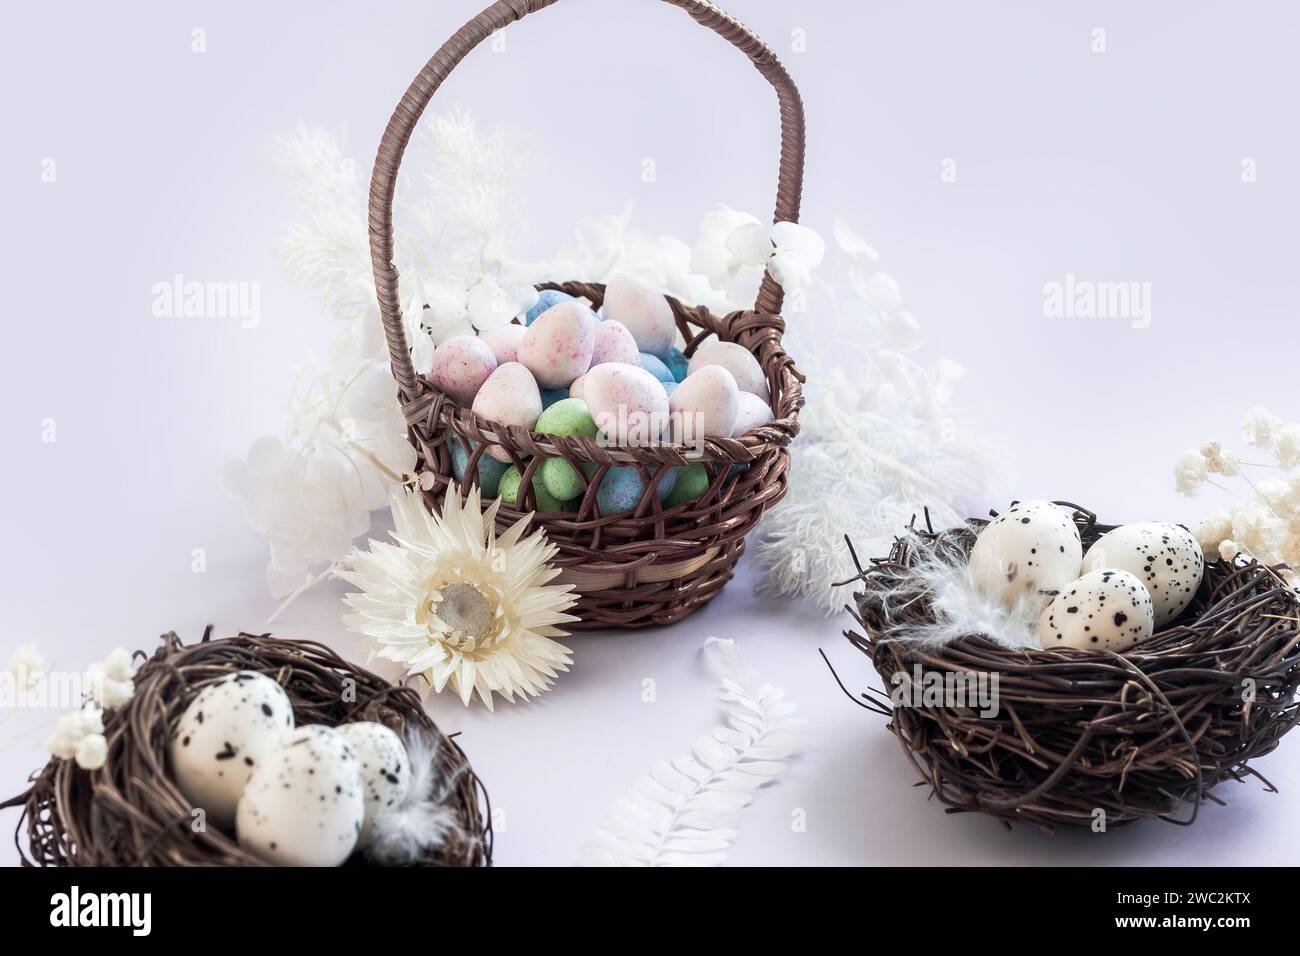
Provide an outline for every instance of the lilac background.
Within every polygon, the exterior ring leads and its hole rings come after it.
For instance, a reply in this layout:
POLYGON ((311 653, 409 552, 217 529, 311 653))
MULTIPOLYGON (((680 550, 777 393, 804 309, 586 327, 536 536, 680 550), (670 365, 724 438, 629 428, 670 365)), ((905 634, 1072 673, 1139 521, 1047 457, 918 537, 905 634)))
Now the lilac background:
MULTIPOLYGON (((731 1, 731 9, 778 50, 805 94, 810 135, 805 221, 824 232, 839 213, 875 244, 938 350, 969 366, 963 408, 1015 461, 1005 496, 1074 498, 1117 520, 1162 517, 1193 522, 1216 503, 1174 495, 1169 467, 1180 452, 1215 435, 1233 442, 1242 410, 1258 402, 1297 419, 1294 237, 1297 203, 1294 51, 1300 41, 1300 11, 1283 3, 1003 4, 731 1), (1152 283, 1153 326, 1137 331, 1124 320, 1045 320, 1041 287, 1066 276, 1152 283), (1241 162, 1256 159, 1259 182, 1242 183, 1241 162), (1089 52, 1095 27, 1106 30, 1107 53, 1089 52), (790 52, 792 30, 806 30, 807 53, 790 52), (941 182, 941 161, 956 160, 958 182, 941 182)), ((284 279, 270 252, 293 212, 267 157, 270 138, 300 122, 339 128, 364 170, 400 91, 440 42, 479 8, 480 0, 391 3, 134 3, 131 8, 56 2, 16 7, 0 42, 6 149, 0 152, 10 313, 2 424, 7 629, 0 650, 33 638, 62 667, 77 668, 118 644, 147 648, 161 631, 258 629, 272 606, 263 585, 264 546, 215 486, 218 466, 261 433, 279 433, 288 367, 336 331, 309 293, 284 279), (150 287, 179 271, 191 279, 261 282, 262 324, 152 317, 150 287), (191 549, 207 549, 208 573, 191 573, 191 549), (190 52, 192 28, 207 30, 207 53, 190 52), (57 161, 57 182, 40 182, 43 158, 57 161), (39 441, 45 418, 57 421, 57 443, 39 441)), ((823 621, 793 603, 752 598, 749 566, 708 611, 668 632, 573 639, 578 666, 541 702, 488 714, 439 699, 430 709, 465 745, 507 817, 498 841, 500 863, 569 863, 612 802, 657 758, 683 751, 716 714, 696 651, 708 634, 739 637, 747 654, 809 716, 809 745, 788 776, 746 811, 732 863, 1295 863, 1300 780, 1291 747, 1258 763, 1284 792, 1265 794, 1256 783, 1223 788, 1230 807, 1208 806, 1194 831, 1148 824, 1106 836, 1011 834, 980 818, 946 818, 912 786, 911 771, 876 719, 837 695, 815 651, 823 645, 850 682, 866 680, 862 662, 836 637, 843 621, 823 621), (659 703, 639 702, 643 678, 657 680, 659 703), (791 833, 792 809, 807 810, 808 832, 791 833)), ((741 58, 679 12, 650 2, 568 0, 510 29, 505 52, 476 51, 434 100, 524 130, 532 144, 530 225, 522 251, 543 256, 568 235, 576 219, 634 202, 639 226, 691 238, 702 211, 718 200, 766 215, 774 185, 777 133, 772 98, 741 58), (658 182, 640 182, 644 157, 656 160, 658 182)), ((325 588, 296 605, 277 630, 359 652, 337 621, 339 588, 325 588)), ((0 792, 13 793, 42 755, 32 747, 0 753, 0 792)))

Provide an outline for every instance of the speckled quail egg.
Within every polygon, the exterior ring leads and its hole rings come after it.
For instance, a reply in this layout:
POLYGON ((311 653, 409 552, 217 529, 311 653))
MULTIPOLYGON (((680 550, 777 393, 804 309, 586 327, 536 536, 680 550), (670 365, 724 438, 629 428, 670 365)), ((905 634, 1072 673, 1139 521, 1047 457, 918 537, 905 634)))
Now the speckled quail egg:
POLYGON ((1125 570, 1104 568, 1086 573, 1064 589, 1043 611, 1038 623, 1038 638, 1043 648, 1064 647, 1101 650, 1121 651, 1151 636, 1154 628, 1154 615, 1151 595, 1136 576, 1125 570))
POLYGON ((374 722, 355 722, 337 726, 337 730, 352 746, 359 760, 365 801, 365 818, 358 842, 359 847, 367 845, 372 834, 375 819, 400 808, 410 789, 412 774, 410 762, 405 745, 395 732, 382 724, 374 722))
POLYGON ((1184 527, 1170 523, 1140 522, 1121 526, 1103 535, 1088 549, 1083 561, 1083 572, 1106 568, 1118 568, 1132 573, 1142 581, 1153 599, 1156 629, 1162 628, 1177 618, 1195 597, 1204 573, 1204 559, 1202 549, 1193 534, 1184 527))
POLYGON ((204 811, 210 824, 226 828, 233 825, 239 795, 258 764, 294 725, 292 706, 282 687, 272 678, 253 671, 239 671, 203 688, 193 699, 174 726, 169 747, 170 762, 175 782, 193 806, 204 811))
POLYGON ((255 769, 239 801, 236 816, 236 831, 240 846, 266 862, 286 866, 336 866, 342 864, 355 848, 364 823, 365 801, 360 762, 354 748, 339 731, 320 725, 308 725, 287 733, 276 748, 266 755, 255 769))
POLYGON ((969 558, 970 568, 977 587, 986 594, 996 597, 1010 608, 1023 601, 1041 606, 1079 575, 1082 559, 1081 537, 1070 513, 1048 501, 1033 500, 1017 503, 985 526, 979 534, 969 558))

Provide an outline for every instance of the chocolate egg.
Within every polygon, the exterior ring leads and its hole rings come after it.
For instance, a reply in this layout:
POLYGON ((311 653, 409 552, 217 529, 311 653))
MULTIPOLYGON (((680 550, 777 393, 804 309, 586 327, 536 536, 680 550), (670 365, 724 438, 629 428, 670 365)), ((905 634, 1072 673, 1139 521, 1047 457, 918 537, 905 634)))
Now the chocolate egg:
POLYGON ((636 365, 640 359, 636 342, 629 330, 619 322, 609 320, 597 324, 595 335, 595 345, 591 362, 592 366, 612 362, 636 365))
POLYGON ((769 394, 767 380, 757 359, 748 349, 738 343, 712 340, 701 345, 689 361, 688 376, 705 367, 713 365, 724 367, 731 373, 740 389, 766 399, 769 394))
MULTIPOLYGON (((472 412, 494 423, 532 429, 542 412, 542 404, 537 382, 525 366, 515 361, 499 366, 481 386, 473 402, 472 412)), ((502 462, 510 462, 510 457, 498 445, 486 448, 486 454, 502 462)))
POLYGON ((518 348, 526 332, 526 326, 512 323, 492 329, 481 331, 478 336, 489 348, 492 352, 498 365, 508 362, 518 361, 518 348))
POLYGON ((458 335, 451 338, 435 349, 428 378, 431 384, 459 405, 466 406, 470 405, 479 389, 497 367, 497 361, 491 349, 481 338, 471 335, 458 335))
POLYGON ((584 377, 582 392, 593 420, 605 439, 618 445, 645 444, 657 440, 669 419, 669 400, 662 384, 649 373, 638 366, 615 363, 606 363, 592 368, 584 377))
POLYGON ((577 300, 562 301, 546 311, 529 326, 518 348, 518 360, 531 371, 540 386, 547 388, 565 387, 590 368, 595 347, 597 322, 589 309, 577 300))
POLYGON ((668 353, 675 341, 676 327, 672 310, 667 301, 657 288, 639 277, 628 274, 617 274, 606 283, 602 311, 603 319, 619 322, 628 328, 637 342, 638 350, 662 357, 668 353))
POLYGON ((738 412, 733 428, 733 435, 740 435, 752 429, 767 423, 773 419, 773 413, 766 399, 760 397, 751 392, 740 391, 738 395, 738 412))
POLYGON ((728 437, 732 435, 739 409, 739 391, 735 379, 725 367, 710 364, 694 372, 676 387, 669 401, 672 421, 672 437, 675 442, 690 442, 709 437, 728 437))
POLYGON ((543 314, 555 305, 561 302, 573 300, 573 296, 558 290, 543 290, 538 293, 538 298, 536 302, 525 314, 525 325, 530 326, 543 314))

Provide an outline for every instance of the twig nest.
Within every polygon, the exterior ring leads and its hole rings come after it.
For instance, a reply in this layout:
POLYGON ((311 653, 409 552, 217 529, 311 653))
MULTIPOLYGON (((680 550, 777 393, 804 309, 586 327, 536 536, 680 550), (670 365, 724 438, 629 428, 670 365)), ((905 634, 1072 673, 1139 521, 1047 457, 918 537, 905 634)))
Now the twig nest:
MULTIPOLYGON (((486 796, 459 748, 430 721, 416 689, 396 686, 348 662, 323 645, 244 634, 216 641, 207 633, 201 642, 186 646, 172 633, 134 677, 136 692, 130 701, 104 715, 107 755, 102 767, 89 772, 68 759, 54 758, 33 777, 28 790, 0 805, 21 807, 27 861, 40 866, 246 866, 285 863, 315 865, 372 863, 375 857, 357 843, 366 823, 367 774, 349 737, 367 731, 337 729, 361 720, 383 725, 410 749, 410 777, 434 782, 425 788, 438 798, 425 816, 406 820, 405 852, 386 858, 418 866, 478 866, 491 862, 491 833, 484 807, 486 796), (210 798, 190 800, 173 773, 173 731, 195 730, 198 700, 226 709, 205 714, 201 726, 214 727, 213 717, 258 714, 264 701, 272 711, 264 731, 287 719, 268 683, 280 688, 298 726, 275 734, 275 746, 255 759, 229 828, 215 821, 210 798)), ((392 771, 396 757, 376 744, 376 765, 392 771)), ((220 763, 246 767, 247 748, 220 763)), ((226 730, 233 734, 244 725, 233 721, 226 730)), ((376 783, 373 791, 383 800, 386 791, 376 783)), ((200 742, 192 733, 189 752, 200 742)))
MULTIPOLYGON (((845 632, 850 642, 868 656, 887 688, 920 678, 944 689, 937 700, 860 701, 884 714, 918 774, 950 812, 973 811, 1050 830, 1058 826, 1107 828, 1153 817, 1189 823, 1216 784, 1259 775, 1248 762, 1273 750, 1296 722, 1295 698, 1300 687, 1300 596, 1271 568, 1242 560, 1208 562, 1190 603, 1174 620, 1121 652, 1107 647, 1142 636, 1155 617, 1138 576, 1120 569, 1092 571, 1055 598, 1045 615, 1055 628, 1071 630, 1058 641, 1050 633, 1043 647, 1007 647, 976 629, 958 630, 947 643, 923 645, 906 640, 907 632, 934 629, 942 613, 924 570, 940 562, 959 568, 993 524, 974 520, 951 530, 911 529, 861 573, 855 614, 863 633, 845 632), (986 695, 969 698, 970 687, 984 687, 986 695)), ((1067 506, 1082 544, 1092 547, 1111 530, 1082 508, 1067 506)), ((1052 513, 1037 509, 1056 540, 1066 542, 1052 513)))

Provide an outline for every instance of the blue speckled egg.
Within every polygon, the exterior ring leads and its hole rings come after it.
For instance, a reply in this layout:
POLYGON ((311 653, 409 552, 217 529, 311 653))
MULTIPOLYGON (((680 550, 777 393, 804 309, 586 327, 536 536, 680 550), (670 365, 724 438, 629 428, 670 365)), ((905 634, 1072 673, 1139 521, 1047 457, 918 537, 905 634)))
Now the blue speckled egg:
POLYGON ((575 298, 567 293, 555 290, 544 290, 539 293, 538 299, 534 306, 528 310, 525 316, 525 325, 531 325, 544 312, 560 302, 575 298))
POLYGON ((663 360, 670 371, 675 382, 682 382, 688 374, 689 359, 682 351, 674 346, 663 360))
POLYGON ((568 386, 554 389, 541 389, 540 392, 543 410, 544 410, 562 400, 570 397, 568 386))
MULTIPOLYGON (((501 477, 510 464, 506 462, 502 462, 486 454, 480 456, 477 465, 477 481, 484 499, 496 498, 501 477)), ((468 464, 468 454, 458 439, 449 438, 453 474, 458 482, 463 482, 468 464)))
POLYGON ((670 382, 666 383, 663 383, 666 394, 671 397, 674 391, 677 387, 679 383, 677 382, 670 382))
POLYGON ((673 383, 677 381, 668 366, 659 358, 643 351, 640 355, 640 363, 642 368, 650 373, 663 384, 673 383))
MULTIPOLYGON (((629 512, 635 509, 645 490, 645 483, 638 468, 634 466, 612 467, 604 476, 597 491, 596 500, 602 515, 611 515, 629 512)), ((661 501, 671 493, 676 481, 676 469, 668 469, 659 481, 658 488, 661 501)))

